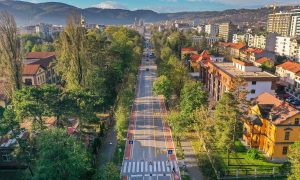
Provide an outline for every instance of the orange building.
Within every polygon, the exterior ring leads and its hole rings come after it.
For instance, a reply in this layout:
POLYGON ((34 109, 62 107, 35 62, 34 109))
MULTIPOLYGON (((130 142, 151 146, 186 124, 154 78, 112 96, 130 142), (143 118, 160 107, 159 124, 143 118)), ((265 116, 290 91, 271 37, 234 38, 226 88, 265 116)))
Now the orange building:
POLYGON ((181 60, 184 60, 186 55, 198 54, 198 51, 194 48, 181 48, 181 60))
POLYGON ((248 117, 246 118, 244 122, 243 141, 249 146, 253 148, 257 148, 263 152, 267 158, 273 161, 283 161, 287 160, 288 150, 288 146, 292 144, 296 141, 300 141, 300 123, 299 125, 300 117, 300 111, 296 109, 286 102, 280 100, 273 95, 268 93, 264 93, 255 98, 255 103, 250 109, 248 117))

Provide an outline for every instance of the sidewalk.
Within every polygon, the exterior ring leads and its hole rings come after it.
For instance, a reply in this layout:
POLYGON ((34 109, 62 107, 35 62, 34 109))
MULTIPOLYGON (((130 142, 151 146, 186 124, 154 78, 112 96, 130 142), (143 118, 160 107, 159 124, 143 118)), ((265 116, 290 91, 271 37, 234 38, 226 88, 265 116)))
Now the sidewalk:
POLYGON ((184 161, 191 180, 203 180, 204 178, 202 173, 198 165, 198 161, 193 148, 190 141, 187 139, 183 139, 181 142, 182 148, 184 151, 184 161))
POLYGON ((110 127, 106 135, 105 140, 101 149, 100 150, 99 161, 99 165, 100 169, 108 162, 113 160, 114 154, 117 144, 116 133, 114 129, 114 126, 110 127), (113 144, 110 144, 111 143, 113 144))

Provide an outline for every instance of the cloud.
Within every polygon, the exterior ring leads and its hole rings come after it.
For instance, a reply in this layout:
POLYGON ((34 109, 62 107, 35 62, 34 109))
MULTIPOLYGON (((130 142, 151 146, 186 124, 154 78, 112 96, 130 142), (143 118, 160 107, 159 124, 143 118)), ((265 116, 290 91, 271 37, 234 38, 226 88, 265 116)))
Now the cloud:
POLYGON ((128 9, 128 7, 126 5, 120 4, 116 2, 112 1, 103 1, 105 2, 100 2, 99 4, 92 6, 94 7, 104 9, 128 9))

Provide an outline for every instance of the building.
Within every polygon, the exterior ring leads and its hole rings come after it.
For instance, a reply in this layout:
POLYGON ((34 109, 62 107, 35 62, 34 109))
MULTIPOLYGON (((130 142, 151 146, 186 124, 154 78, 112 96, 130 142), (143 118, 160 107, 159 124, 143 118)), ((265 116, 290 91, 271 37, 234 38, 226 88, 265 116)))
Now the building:
POLYGON ((41 66, 42 65, 36 64, 25 64, 23 67, 22 79, 23 83, 27 86, 39 86, 46 83, 46 69, 41 66))
POLYGON ((18 31, 19 34, 21 35, 28 34, 32 34, 36 33, 36 26, 23 26, 25 27, 20 27, 18 31))
POLYGON ((230 52, 230 56, 236 58, 240 58, 241 56, 242 51, 245 49, 246 49, 246 47, 244 43, 231 43, 229 47, 230 52))
POLYGON ((248 48, 241 51, 240 58, 241 60, 250 61, 254 63, 254 62, 263 57, 265 57, 271 59, 273 61, 275 61, 275 53, 263 50, 264 49, 248 48))
POLYGON ((214 37, 210 36, 212 37, 206 37, 207 44, 210 46, 212 46, 219 41, 219 38, 218 37, 214 37))
POLYGON ((276 42, 276 41, 278 34, 274 33, 268 33, 266 37, 266 45, 265 50, 272 52, 275 52, 276 42))
POLYGON ((254 48, 265 49, 266 47, 266 36, 262 35, 255 35, 253 39, 253 46, 254 48))
POLYGON ((207 24, 209 25, 205 25, 205 33, 209 36, 216 37, 218 35, 219 31, 219 26, 217 25, 211 24, 207 24))
POLYGON ((56 57, 55 52, 31 52, 27 54, 25 60, 22 62, 25 64, 35 65, 39 65, 44 69, 46 74, 45 78, 45 83, 50 84, 58 84, 60 79, 57 73, 55 73, 55 65, 56 57))
POLYGON ((263 65, 270 68, 273 67, 274 67, 274 60, 271 59, 267 57, 260 57, 262 58, 257 58, 259 59, 255 60, 254 65, 258 67, 263 66, 263 65))
POLYGON ((278 12, 280 13, 270 14, 269 14, 268 18, 267 27, 267 31, 273 33, 277 33, 282 36, 289 36, 290 34, 290 30, 292 17, 292 13, 288 12, 290 13, 282 12, 278 12))
POLYGON ((289 57, 290 56, 290 52, 291 42, 292 37, 282 36, 277 36, 276 40, 275 51, 276 54, 281 56, 285 56, 289 57))
POLYGON ((300 39, 292 38, 294 39, 291 39, 290 45, 290 49, 289 58, 297 62, 300 62, 300 39))
POLYGON ((291 11, 292 15, 291 22, 290 32, 290 36, 294 37, 296 36, 300 36, 300 9, 295 9, 291 11))
POLYGON ((237 43, 241 42, 246 43, 245 35, 243 34, 233 34, 233 38, 232 41, 233 43, 237 43))
POLYGON ((246 98, 249 100, 255 98, 260 94, 264 92, 268 92, 272 94, 275 93, 276 83, 279 79, 278 77, 274 75, 267 72, 262 71, 262 69, 257 67, 251 62, 238 60, 233 58, 231 62, 225 62, 221 63, 217 62, 208 62, 208 74, 204 76, 207 77, 207 87, 210 95, 213 99, 217 101, 221 98, 223 93, 230 90, 234 87, 234 83, 236 82, 237 78, 241 78, 245 83, 246 85, 240 88, 244 88, 248 93, 246 98))
POLYGON ((184 57, 187 55, 195 54, 198 54, 198 51, 194 48, 181 48, 181 58, 182 60, 186 58, 184 57))
POLYGON ((228 42, 232 41, 233 35, 236 31, 237 30, 237 26, 232 24, 232 22, 228 22, 230 23, 223 23, 219 25, 219 38, 223 40, 225 41, 223 42, 228 42))
POLYGON ((243 141, 249 146, 253 148, 257 148, 264 153, 266 157, 270 160, 280 162, 287 160, 288 151, 288 147, 296 141, 300 141, 299 133, 300 131, 300 111, 296 109, 286 102, 280 100, 273 95, 269 93, 262 93, 255 99, 254 104, 250 109, 249 113, 244 122, 243 141))

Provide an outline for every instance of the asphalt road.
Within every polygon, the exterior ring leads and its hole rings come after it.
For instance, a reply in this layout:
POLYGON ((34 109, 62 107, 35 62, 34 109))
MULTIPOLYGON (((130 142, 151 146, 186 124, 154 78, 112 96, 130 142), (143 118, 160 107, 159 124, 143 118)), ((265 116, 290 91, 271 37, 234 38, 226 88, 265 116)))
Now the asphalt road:
MULTIPOLYGON (((157 76, 157 67, 154 60, 146 57, 142 59, 142 62, 139 71, 135 102, 133 106, 132 114, 129 127, 129 130, 124 159, 122 166, 121 172, 124 179, 166 180, 175 179, 179 179, 179 171, 174 150, 174 147, 170 131, 168 125, 163 121, 164 111, 164 105, 162 99, 153 95, 152 89, 152 85, 157 76)), ((147 55, 149 50, 145 49, 147 55)))

